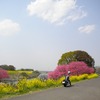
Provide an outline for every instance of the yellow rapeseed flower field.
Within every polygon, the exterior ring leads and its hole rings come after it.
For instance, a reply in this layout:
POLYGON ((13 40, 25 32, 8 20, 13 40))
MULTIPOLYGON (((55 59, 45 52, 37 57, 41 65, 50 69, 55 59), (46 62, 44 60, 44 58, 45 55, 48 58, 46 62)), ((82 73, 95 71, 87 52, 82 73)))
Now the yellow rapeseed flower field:
MULTIPOLYGON (((40 89, 44 88, 42 89, 46 88, 55 87, 62 85, 61 83, 64 78, 65 77, 61 77, 60 79, 55 80, 49 79, 45 81, 43 81, 37 78, 29 80, 25 79, 19 80, 17 84, 13 85, 6 84, 4 83, 0 83, 0 98, 6 95, 18 94, 23 93, 34 90, 40 89)), ((97 78, 98 76, 98 75, 94 73, 95 74, 89 74, 91 75, 85 74, 77 76, 71 76, 70 78, 71 82, 76 82, 81 80, 88 79, 97 78)))

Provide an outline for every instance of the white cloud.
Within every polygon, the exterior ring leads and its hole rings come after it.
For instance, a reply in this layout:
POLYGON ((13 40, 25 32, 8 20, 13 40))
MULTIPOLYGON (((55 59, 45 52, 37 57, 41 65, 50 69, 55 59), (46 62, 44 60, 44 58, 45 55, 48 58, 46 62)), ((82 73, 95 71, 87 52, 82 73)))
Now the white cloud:
POLYGON ((86 12, 81 10, 81 8, 78 9, 72 12, 73 13, 66 18, 73 21, 79 20, 77 19, 81 19, 87 16, 87 13, 86 12))
POLYGON ((43 18, 41 19, 46 20, 50 22, 51 23, 59 24, 63 24, 66 20, 72 20, 72 21, 80 19, 86 16, 87 15, 86 12, 81 9, 80 8, 80 7, 76 5, 76 0, 36 0, 32 1, 27 7, 27 11, 28 10, 30 16, 36 15, 38 17, 43 18))
POLYGON ((18 23, 14 22, 13 21, 9 19, 4 19, 6 20, 0 21, 0 35, 2 35, 7 36, 15 33, 19 31, 20 31, 20 25, 18 23))
POLYGON ((84 33, 88 33, 86 34, 92 33, 95 29, 95 25, 85 25, 87 26, 83 26, 79 27, 78 31, 79 29, 79 32, 84 33))

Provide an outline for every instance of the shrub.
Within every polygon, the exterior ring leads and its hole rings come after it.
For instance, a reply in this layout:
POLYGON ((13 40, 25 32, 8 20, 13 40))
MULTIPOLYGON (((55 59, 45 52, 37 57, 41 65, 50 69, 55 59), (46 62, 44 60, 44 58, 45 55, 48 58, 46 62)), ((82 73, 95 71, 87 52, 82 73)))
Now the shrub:
POLYGON ((20 77, 24 78, 28 78, 29 76, 27 73, 23 72, 21 74, 20 72, 20 77))
POLYGON ((89 74, 87 78, 89 79, 96 78, 98 77, 98 74, 90 74, 90 76, 89 74))
POLYGON ((5 70, 1 68, 0 69, 0 79, 9 78, 9 76, 6 70, 5 70))
POLYGON ((71 82, 75 82, 87 79, 97 78, 98 76, 99 75, 95 73, 93 74, 83 74, 78 76, 74 75, 76 76, 71 76, 70 78, 71 82))
POLYGON ((33 71, 31 75, 30 76, 31 78, 35 78, 39 76, 40 74, 40 72, 38 71, 33 71))
POLYGON ((48 78, 47 74, 43 73, 44 74, 40 74, 38 77, 39 79, 44 81, 48 79, 48 78))

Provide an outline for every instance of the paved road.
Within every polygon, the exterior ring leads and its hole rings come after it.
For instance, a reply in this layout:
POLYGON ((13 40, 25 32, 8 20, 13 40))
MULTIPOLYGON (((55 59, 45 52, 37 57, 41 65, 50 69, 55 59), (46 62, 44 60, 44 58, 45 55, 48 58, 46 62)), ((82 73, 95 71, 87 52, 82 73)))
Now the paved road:
POLYGON ((95 79, 90 80, 86 80, 75 84, 71 87, 66 87, 68 88, 63 87, 55 88, 42 91, 29 94, 21 96, 15 97, 8 99, 6 100, 100 100, 100 77, 95 79))

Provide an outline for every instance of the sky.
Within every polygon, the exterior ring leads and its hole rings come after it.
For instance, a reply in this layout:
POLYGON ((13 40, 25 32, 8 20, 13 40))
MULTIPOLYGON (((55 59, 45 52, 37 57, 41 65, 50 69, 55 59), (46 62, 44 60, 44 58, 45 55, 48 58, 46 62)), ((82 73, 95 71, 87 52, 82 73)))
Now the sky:
POLYGON ((43 71, 50 71, 54 70, 57 66, 58 61, 61 57, 61 55, 67 52, 72 51, 79 50, 86 51, 95 61, 95 66, 100 66, 100 45, 99 47, 100 39, 100 0, 19 0, 21 1, 15 0, 0 0, 0 65, 6 64, 9 65, 13 65, 17 68, 15 69, 28 68, 43 71))

